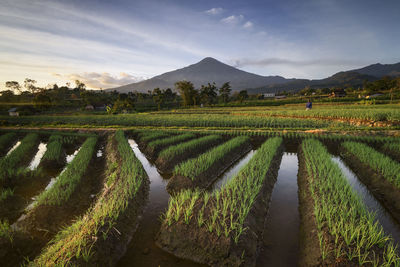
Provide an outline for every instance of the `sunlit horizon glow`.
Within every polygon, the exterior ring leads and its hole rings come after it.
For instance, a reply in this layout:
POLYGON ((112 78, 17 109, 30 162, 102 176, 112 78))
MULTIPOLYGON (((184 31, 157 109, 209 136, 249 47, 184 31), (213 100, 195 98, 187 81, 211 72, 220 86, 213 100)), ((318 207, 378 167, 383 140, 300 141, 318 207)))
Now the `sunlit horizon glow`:
POLYGON ((0 6, 0 90, 4 90, 6 81, 16 80, 22 84, 25 77, 37 80, 39 86, 56 83, 60 86, 78 79, 84 82, 90 89, 111 88, 145 79, 198 62, 205 57, 212 57, 243 70, 261 75, 280 75, 286 78, 301 78, 318 79, 327 77, 339 71, 362 67, 374 63, 390 64, 400 62, 398 47, 400 40, 400 30, 397 13, 400 8, 400 2, 393 0, 385 1, 363 0, 349 1, 342 0, 274 1, 189 1, 177 0, 135 1, 121 0, 113 1, 91 0, 85 1, 69 0, 3 0, 0 6))

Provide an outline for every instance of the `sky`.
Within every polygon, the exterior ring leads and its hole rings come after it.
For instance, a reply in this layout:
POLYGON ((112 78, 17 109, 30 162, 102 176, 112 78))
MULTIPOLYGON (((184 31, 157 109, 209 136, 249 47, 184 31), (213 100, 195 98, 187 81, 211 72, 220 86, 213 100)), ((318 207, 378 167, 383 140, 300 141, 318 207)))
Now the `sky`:
POLYGON ((35 79, 40 87, 55 83, 60 85, 77 80, 84 82, 90 89, 111 88, 139 81, 195 63, 206 57, 212 57, 243 70, 265 76, 278 75, 288 78, 322 79, 341 71, 357 68, 376 63, 390 64, 400 62, 400 0, 263 0, 192 1, 186 0, 0 0, 0 90, 4 90, 6 81, 16 80, 22 84, 25 78, 35 79))

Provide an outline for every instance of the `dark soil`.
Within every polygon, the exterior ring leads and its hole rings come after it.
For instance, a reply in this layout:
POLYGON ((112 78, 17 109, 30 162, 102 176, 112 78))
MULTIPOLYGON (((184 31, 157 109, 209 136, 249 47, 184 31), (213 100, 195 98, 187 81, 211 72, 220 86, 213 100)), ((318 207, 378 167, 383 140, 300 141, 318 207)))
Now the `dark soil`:
MULTIPOLYGON (((219 237, 214 233, 209 233, 204 225, 200 229, 195 221, 188 225, 183 222, 179 222, 169 226, 164 223, 157 238, 157 245, 166 251, 171 253, 178 257, 213 266, 255 266, 257 257, 262 241, 265 221, 269 206, 270 197, 276 180, 283 150, 282 146, 281 149, 274 158, 269 169, 264 183, 244 223, 247 230, 241 235, 237 245, 231 237, 226 238, 223 234, 219 237)), ((197 215, 198 209, 192 214, 197 215)), ((207 217, 207 210, 204 215, 207 217)))
POLYGON ((363 183, 366 185, 369 190, 383 205, 389 212, 398 223, 400 223, 400 189, 396 187, 392 184, 379 173, 376 172, 367 165, 363 163, 357 158, 343 148, 341 148, 341 155, 346 163, 363 183))
POLYGON ((175 156, 176 157, 166 159, 158 157, 155 163, 156 163, 158 170, 162 173, 167 173, 172 171, 175 165, 179 164, 179 163, 189 159, 197 156, 205 152, 214 146, 219 144, 221 141, 216 140, 218 141, 215 141, 197 148, 194 150, 188 151, 185 153, 175 156))
POLYGON ((299 198, 299 210, 301 223, 300 224, 300 243, 299 266, 322 266, 322 258, 321 256, 319 242, 317 233, 318 233, 316 222, 314 214, 314 203, 313 199, 309 190, 309 183, 307 177, 306 169, 303 152, 302 153, 301 149, 299 145, 298 159, 299 158, 298 184, 299 190, 298 194, 299 198))
POLYGON ((174 175, 169 181, 167 187, 167 191, 172 194, 181 190, 197 187, 203 189, 207 188, 227 169, 235 162, 253 148, 249 142, 244 143, 227 154, 221 159, 217 161, 212 165, 206 171, 202 173, 193 180, 191 178, 179 175, 174 175))
MULTIPOLYGON (((129 202, 124 212, 120 214, 117 220, 113 225, 112 229, 108 233, 106 239, 103 238, 103 232, 106 232, 108 228, 107 222, 103 227, 99 229, 98 234, 95 238, 96 241, 92 247, 93 255, 90 259, 89 266, 114 266, 118 261, 126 252, 127 247, 130 242, 132 237, 138 226, 140 221, 140 216, 143 212, 144 207, 148 199, 149 183, 147 175, 146 178, 143 182, 136 195, 129 202)), ((107 152, 113 154, 108 156, 108 162, 115 162, 115 160, 120 161, 119 157, 116 152, 116 146, 114 138, 111 150, 109 145, 107 148, 107 152)), ((72 264, 75 264, 79 266, 85 266, 89 264, 81 259, 74 258, 72 264)))
MULTIPOLYGON (((104 166, 105 161, 104 157, 96 158, 95 152, 94 155, 85 174, 82 178, 80 183, 68 201, 64 204, 60 206, 54 205, 41 205, 30 210, 27 214, 20 218, 16 224, 16 228, 43 245, 36 247, 35 256, 39 253, 41 248, 58 232, 66 226, 71 224, 77 216, 82 215, 90 206, 94 201, 102 186, 104 178, 104 166)), ((100 141, 97 146, 100 146, 100 141)))

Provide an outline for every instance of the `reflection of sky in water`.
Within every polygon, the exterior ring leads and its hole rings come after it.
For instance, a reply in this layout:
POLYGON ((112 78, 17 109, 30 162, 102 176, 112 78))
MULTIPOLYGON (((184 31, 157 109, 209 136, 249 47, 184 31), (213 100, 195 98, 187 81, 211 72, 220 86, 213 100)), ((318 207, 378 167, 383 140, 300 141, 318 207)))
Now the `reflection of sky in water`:
POLYGON ((359 195, 366 206, 368 211, 376 214, 377 219, 384 229, 385 233, 392 235, 392 236, 397 244, 400 245, 400 228, 398 224, 394 220, 391 216, 381 204, 370 192, 366 186, 362 183, 361 183, 357 177, 342 160, 340 157, 333 156, 332 160, 338 164, 342 171, 345 177, 355 192, 359 195))
POLYGON ((28 168, 31 170, 32 170, 36 169, 40 162, 40 161, 42 158, 47 149, 47 145, 44 143, 40 143, 38 147, 38 150, 36 154, 30 164, 28 168))
POLYGON ((231 179, 248 163, 255 153, 257 151, 253 150, 249 152, 235 163, 227 170, 223 173, 221 177, 219 177, 212 187, 212 190, 218 190, 224 185, 231 179))
POLYGON ((19 141, 7 152, 7 156, 8 155, 18 147, 21 143, 21 141, 19 141))

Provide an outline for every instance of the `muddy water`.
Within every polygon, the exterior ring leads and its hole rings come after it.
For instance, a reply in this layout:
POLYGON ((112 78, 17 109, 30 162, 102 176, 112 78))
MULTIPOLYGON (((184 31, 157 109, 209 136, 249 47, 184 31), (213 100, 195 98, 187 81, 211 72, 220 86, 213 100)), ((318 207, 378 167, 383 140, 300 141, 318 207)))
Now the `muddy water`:
POLYGON ((236 176, 236 175, 250 160, 253 156, 255 154, 256 150, 252 150, 247 153, 247 154, 234 164, 218 178, 216 182, 210 188, 212 191, 219 190, 231 179, 236 176))
POLYGON ((257 266, 296 266, 298 261, 299 239, 299 233, 300 219, 298 209, 298 188, 297 184, 298 162, 297 154, 284 152, 278 174, 277 181, 274 186, 269 209, 264 230, 263 243, 257 262, 257 266))
POLYGON ((6 156, 7 156, 18 147, 21 143, 21 141, 17 141, 17 143, 7 152, 6 156))
POLYGON ((47 149, 47 145, 44 143, 40 143, 38 147, 38 150, 36 154, 30 163, 28 167, 28 169, 32 171, 36 169, 38 166, 43 156, 47 149))
POLYGON ((376 214, 377 221, 381 224, 385 232, 386 233, 391 235, 398 246, 400 246, 400 226, 396 222, 381 204, 370 192, 366 186, 361 182, 359 180, 355 174, 350 169, 342 160, 340 157, 334 156, 333 155, 332 160, 337 163, 342 170, 345 176, 352 187, 361 197, 368 210, 376 214))
POLYGON ((154 240, 160 228, 160 216, 166 209, 168 205, 169 195, 166 190, 167 180, 164 178, 169 178, 168 175, 161 176, 156 167, 150 162, 146 158, 143 153, 139 150, 138 146, 133 139, 128 139, 129 142, 136 156, 141 162, 150 180, 149 200, 143 214, 139 227, 133 236, 126 253, 121 259, 118 264, 118 266, 142 266, 146 267, 159 266, 174 266, 178 267, 182 266, 202 266, 195 263, 177 258, 170 254, 158 248, 155 244, 154 240))

